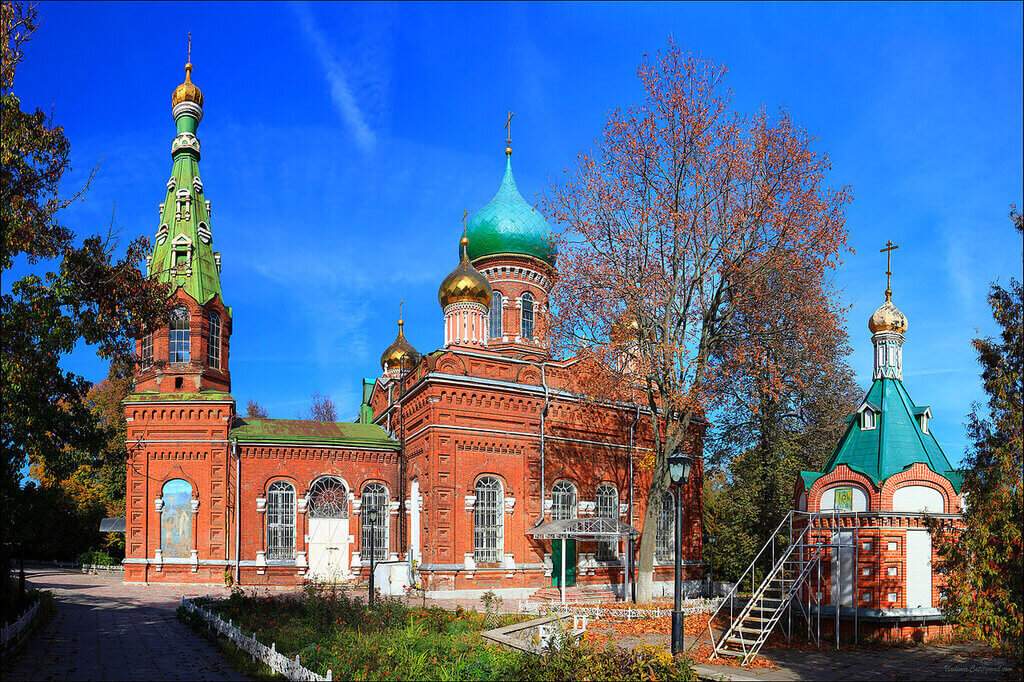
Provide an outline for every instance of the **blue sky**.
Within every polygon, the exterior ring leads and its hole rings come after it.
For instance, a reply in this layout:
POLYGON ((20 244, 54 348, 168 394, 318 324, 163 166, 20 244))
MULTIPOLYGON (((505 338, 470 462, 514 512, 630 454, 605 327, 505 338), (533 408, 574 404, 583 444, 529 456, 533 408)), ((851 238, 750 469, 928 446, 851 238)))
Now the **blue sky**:
MULTIPOLYGON (((855 350, 851 362, 865 388, 872 372, 867 318, 883 299, 885 263, 878 250, 889 238, 901 245, 894 257, 893 299, 911 320, 905 350, 905 382, 915 401, 932 405, 935 432, 954 463, 964 451, 964 416, 982 395, 971 338, 995 332, 985 300, 989 281, 1021 276, 1021 244, 1007 218, 1009 204, 1022 202, 1022 4, 415 4, 41 3, 41 25, 14 84, 24 106, 51 110, 70 138, 75 169, 65 186, 71 190, 103 159, 87 198, 67 211, 65 221, 81 234, 106 229, 113 207, 124 239, 154 234, 171 162, 170 92, 183 78, 187 30, 193 34, 194 81, 205 93, 201 172, 211 205, 215 248, 223 252, 223 298, 234 310, 231 362, 234 394, 241 404, 254 397, 277 417, 293 417, 317 390, 332 396, 347 419, 357 411, 360 378, 379 375, 379 354, 394 338, 399 299, 404 297, 407 336, 422 353, 442 344, 442 319, 435 291, 454 264, 463 208, 473 212, 490 199, 502 178, 505 110, 513 110, 514 167, 524 197, 536 201, 599 133, 608 110, 640 101, 636 68, 643 54, 664 47, 669 34, 684 47, 727 65, 736 111, 786 108, 833 159, 830 185, 850 185, 855 199, 846 218, 853 248, 836 277, 844 302, 852 304, 848 325, 855 350)), ((104 378, 107 367, 86 347, 72 355, 67 366, 95 381, 104 378)))

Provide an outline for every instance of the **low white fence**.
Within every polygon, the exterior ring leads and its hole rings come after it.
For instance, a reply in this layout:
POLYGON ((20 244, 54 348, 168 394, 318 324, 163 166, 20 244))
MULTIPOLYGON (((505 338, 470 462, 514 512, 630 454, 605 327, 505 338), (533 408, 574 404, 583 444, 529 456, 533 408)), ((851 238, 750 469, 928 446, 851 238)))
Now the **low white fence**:
MULTIPOLYGON (((620 607, 587 606, 576 604, 556 604, 533 602, 519 602, 518 613, 545 614, 584 616, 596 619, 603 617, 634 619, 644 619, 664 616, 672 613, 672 609, 663 608, 647 609, 634 608, 630 606, 620 607)), ((714 611, 722 602, 723 598, 715 598, 709 599, 699 598, 682 601, 682 610, 685 615, 690 616, 714 611)))
POLYGON ((32 621, 39 609, 43 598, 39 598, 14 622, 8 625, 3 626, 0 638, 0 649, 7 649, 9 643, 19 638, 25 629, 32 621))
POLYGON ((298 654, 292 659, 276 652, 276 643, 272 643, 270 647, 265 646, 254 638, 246 635, 229 620, 225 621, 218 615, 182 596, 182 604, 187 612, 199 614, 206 622, 209 628, 215 629, 225 636, 239 648, 252 656, 254 661, 259 660, 276 672, 283 675, 289 680, 316 681, 332 680, 332 670, 328 670, 326 677, 302 666, 298 654))

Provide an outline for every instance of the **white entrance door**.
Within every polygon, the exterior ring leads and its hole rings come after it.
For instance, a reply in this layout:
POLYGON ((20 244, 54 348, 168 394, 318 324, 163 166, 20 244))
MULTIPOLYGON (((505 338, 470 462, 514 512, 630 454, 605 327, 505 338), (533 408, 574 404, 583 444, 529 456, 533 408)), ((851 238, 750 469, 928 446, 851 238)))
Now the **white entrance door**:
POLYGON ((855 545, 853 532, 840 532, 832 535, 832 603, 847 606, 853 606, 855 571, 855 545))
POLYGON ((309 522, 310 536, 308 545, 309 559, 309 574, 312 579, 327 582, 336 582, 348 578, 349 560, 349 520, 345 518, 311 518, 309 522))
POLYGON ((931 560, 932 550, 930 533, 926 530, 908 530, 906 534, 906 552, 907 608, 932 608, 932 569, 931 560))
POLYGON ((421 545, 420 504, 420 492, 418 479, 412 479, 410 489, 410 502, 411 506, 410 515, 410 547, 412 558, 417 561, 421 561, 421 545))

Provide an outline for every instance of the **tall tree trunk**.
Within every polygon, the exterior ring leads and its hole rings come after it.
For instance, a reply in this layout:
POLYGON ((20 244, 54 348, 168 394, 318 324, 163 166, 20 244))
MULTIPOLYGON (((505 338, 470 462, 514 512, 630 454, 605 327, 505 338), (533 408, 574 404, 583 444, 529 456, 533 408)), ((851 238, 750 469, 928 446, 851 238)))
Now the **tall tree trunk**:
POLYGON ((656 466, 649 491, 646 510, 642 527, 645 531, 641 533, 639 557, 637 571, 637 604, 647 604, 651 602, 653 597, 653 568, 656 546, 658 519, 667 487, 667 471, 658 476, 658 467, 656 466))

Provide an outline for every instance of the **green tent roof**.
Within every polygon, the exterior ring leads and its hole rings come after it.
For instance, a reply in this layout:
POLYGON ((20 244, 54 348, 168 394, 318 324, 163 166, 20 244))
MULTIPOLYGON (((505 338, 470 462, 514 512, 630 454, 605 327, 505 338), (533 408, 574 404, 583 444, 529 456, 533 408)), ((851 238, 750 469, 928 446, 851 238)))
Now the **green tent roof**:
POLYGON ((275 443, 320 444, 383 447, 397 450, 400 444, 388 436, 382 428, 374 424, 341 422, 329 422, 306 420, 237 418, 231 430, 231 438, 236 439, 240 442, 271 442, 275 443))
POLYGON ((959 493, 962 476, 954 471, 929 426, 929 433, 924 433, 916 416, 923 413, 925 406, 916 407, 902 382, 896 379, 882 378, 874 381, 861 404, 876 412, 876 427, 869 430, 862 430, 860 419, 851 419, 843 436, 821 472, 800 472, 804 483, 808 487, 822 475, 829 473, 842 463, 867 476, 879 486, 889 477, 906 469, 915 463, 924 463, 933 471, 947 478, 959 493))
POLYGON ((221 295, 219 270, 213 250, 211 220, 199 173, 199 142, 195 135, 202 113, 188 111, 177 115, 176 124, 178 133, 172 144, 172 173, 167 185, 167 191, 161 208, 160 222, 147 275, 169 284, 172 292, 180 287, 202 306, 216 295, 221 295))
POLYGON ((542 215, 525 201, 518 191, 511 167, 511 156, 509 154, 503 179, 495 197, 474 215, 467 225, 467 236, 469 240, 468 253, 471 261, 484 256, 508 253, 532 256, 542 260, 553 266, 557 255, 550 228, 542 215))

